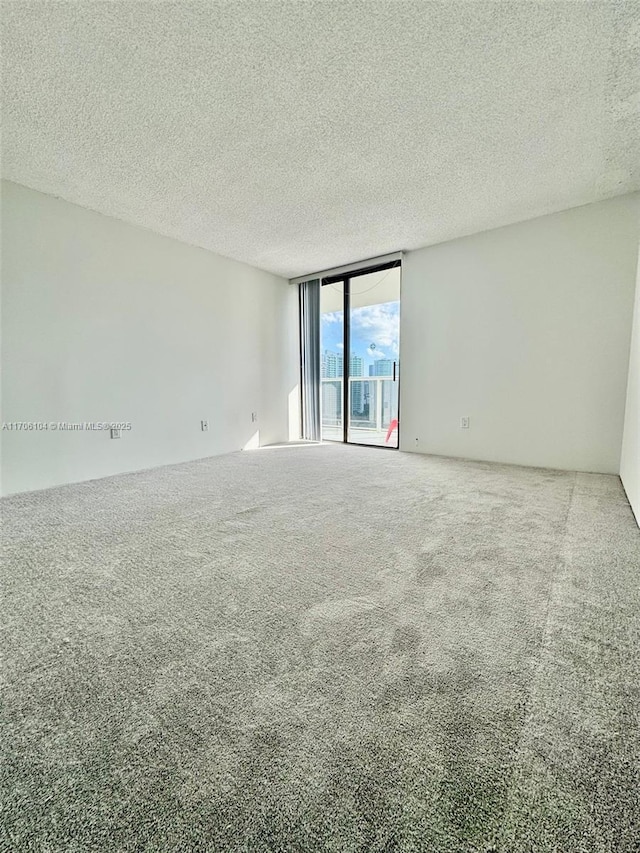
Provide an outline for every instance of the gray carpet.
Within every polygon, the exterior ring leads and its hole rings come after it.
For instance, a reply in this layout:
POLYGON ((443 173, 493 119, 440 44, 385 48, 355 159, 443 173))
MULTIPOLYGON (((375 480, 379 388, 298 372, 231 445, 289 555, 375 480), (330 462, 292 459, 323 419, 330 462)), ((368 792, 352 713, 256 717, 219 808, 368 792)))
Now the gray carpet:
POLYGON ((321 445, 249 452, 4 499, 5 600, 3 626, 2 851, 396 851, 544 853, 629 853, 640 850, 640 536, 617 478, 433 458, 374 449, 321 445))

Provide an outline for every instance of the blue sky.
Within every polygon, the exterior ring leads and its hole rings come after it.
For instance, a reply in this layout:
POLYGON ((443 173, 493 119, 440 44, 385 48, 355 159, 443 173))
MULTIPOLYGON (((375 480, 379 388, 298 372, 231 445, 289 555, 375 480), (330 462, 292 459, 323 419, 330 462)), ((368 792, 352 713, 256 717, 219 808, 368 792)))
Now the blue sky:
MULTIPOLYGON (((399 347, 399 302, 395 301, 351 309, 351 351, 365 360, 365 365, 371 364, 376 360, 382 358, 398 359, 399 347)), ((321 314, 321 351, 328 350, 341 353, 343 349, 343 311, 321 314)))

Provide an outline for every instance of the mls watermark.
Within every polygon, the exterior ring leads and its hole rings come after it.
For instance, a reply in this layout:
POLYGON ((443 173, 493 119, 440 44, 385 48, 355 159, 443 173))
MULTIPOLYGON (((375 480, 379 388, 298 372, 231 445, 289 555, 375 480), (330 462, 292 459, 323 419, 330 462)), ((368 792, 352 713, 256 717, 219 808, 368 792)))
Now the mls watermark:
POLYGON ((58 432, 71 431, 100 431, 119 430, 128 431, 132 429, 132 422, 77 422, 55 421, 11 421, 2 423, 2 431, 18 431, 31 432, 54 431, 58 432))

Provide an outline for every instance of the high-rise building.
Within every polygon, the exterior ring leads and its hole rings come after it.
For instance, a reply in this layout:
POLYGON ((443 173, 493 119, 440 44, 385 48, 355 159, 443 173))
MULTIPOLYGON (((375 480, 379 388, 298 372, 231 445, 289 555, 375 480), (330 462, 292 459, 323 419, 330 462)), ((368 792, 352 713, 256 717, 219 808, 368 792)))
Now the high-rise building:
POLYGON ((364 359, 354 353, 351 353, 349 364, 349 372, 351 377, 364 376, 364 359))
POLYGON ((343 356, 341 354, 327 350, 325 350, 322 356, 321 365, 321 374, 322 378, 337 378, 343 376, 343 356))
MULTIPOLYGON (((323 383, 322 401, 323 419, 339 421, 341 416, 341 383, 334 383, 323 383)), ((362 417, 363 412, 366 416, 369 393, 369 382, 356 381, 350 383, 351 404, 350 408, 352 416, 362 417)), ((321 360, 321 378, 326 379, 341 379, 343 375, 344 360, 342 354, 328 350, 324 350, 321 360)), ((365 375, 364 359, 352 352, 349 359, 349 377, 361 377, 365 375)))
POLYGON ((373 364, 369 366, 369 376, 393 376, 393 360, 385 358, 376 360, 373 364))
MULTIPOLYGON (((360 381, 355 381, 350 383, 350 407, 351 415, 360 417, 366 413, 366 405, 368 401, 368 383, 360 381)), ((350 377, 362 377, 364 374, 364 359, 352 352, 349 361, 349 371, 350 377)))
POLYGON ((321 378, 326 379, 333 379, 337 381, 322 382, 321 394, 322 392, 321 405, 323 424, 327 426, 340 426, 342 417, 342 394, 343 354, 324 349, 321 359, 321 378))

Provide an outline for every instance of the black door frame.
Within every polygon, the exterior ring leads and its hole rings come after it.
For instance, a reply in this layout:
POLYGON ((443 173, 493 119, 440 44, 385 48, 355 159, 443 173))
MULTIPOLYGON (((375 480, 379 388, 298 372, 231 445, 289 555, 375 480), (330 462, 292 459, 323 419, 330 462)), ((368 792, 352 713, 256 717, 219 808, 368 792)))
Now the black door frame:
MULTIPOLYGON (((342 401, 343 443, 358 446, 379 447, 386 450, 398 450, 400 444, 399 440, 400 430, 400 382, 399 373, 397 374, 398 390, 398 410, 397 447, 390 447, 382 445, 365 445, 358 442, 348 442, 348 427, 350 415, 349 408, 350 348, 350 285, 351 279, 362 275, 369 274, 394 268, 401 267, 401 260, 397 259, 392 261, 325 277, 321 281, 321 286, 343 282, 343 341, 344 348, 343 365, 343 397, 342 401)), ((394 368, 394 377, 397 375, 394 368)))

